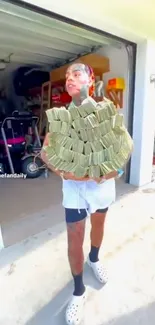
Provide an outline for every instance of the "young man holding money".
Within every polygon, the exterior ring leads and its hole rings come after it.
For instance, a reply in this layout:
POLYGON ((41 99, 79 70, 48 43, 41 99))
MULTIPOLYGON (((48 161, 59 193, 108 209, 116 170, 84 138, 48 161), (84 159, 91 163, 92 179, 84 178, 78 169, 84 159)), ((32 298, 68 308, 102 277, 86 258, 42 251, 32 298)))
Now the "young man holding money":
MULTIPOLYGON (((115 177, 117 177, 120 172, 113 172, 107 175, 106 178, 98 179, 90 179, 86 178, 80 179, 74 177, 71 173, 59 172, 53 169, 53 168, 49 163, 45 153, 42 149, 42 158, 49 168, 62 177, 63 195, 63 205, 65 209, 65 214, 67 227, 68 247, 68 256, 70 267, 74 282, 74 289, 72 297, 66 311, 66 324, 75 325, 79 324, 83 316, 83 309, 86 296, 86 288, 83 279, 83 270, 84 262, 83 245, 85 230, 85 225, 87 214, 89 214, 91 219, 90 250, 87 260, 88 265, 91 267, 95 276, 100 283, 104 283, 108 280, 104 269, 99 259, 99 253, 103 238, 105 221, 108 210, 110 206, 115 200, 115 177)), ((93 95, 95 78, 91 68, 81 63, 76 63, 69 67, 66 73, 66 88, 69 94, 72 98, 72 103, 70 104, 70 108, 81 105, 86 98, 93 95)), ((48 145, 48 134, 47 134, 44 145, 48 145)))

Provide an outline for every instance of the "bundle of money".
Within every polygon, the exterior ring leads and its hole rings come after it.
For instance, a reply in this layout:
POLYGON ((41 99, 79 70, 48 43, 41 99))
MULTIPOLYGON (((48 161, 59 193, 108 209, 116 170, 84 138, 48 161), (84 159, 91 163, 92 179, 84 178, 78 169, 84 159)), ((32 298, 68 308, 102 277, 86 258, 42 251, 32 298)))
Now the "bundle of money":
POLYGON ((59 170, 73 173, 77 177, 81 177, 98 178, 107 174, 113 171, 124 167, 131 155, 133 147, 133 141, 124 124, 124 119, 123 115, 119 113, 114 104, 110 100, 105 98, 102 102, 96 103, 92 98, 88 97, 79 108, 72 104, 67 110, 65 107, 59 108, 53 108, 46 111, 49 124, 50 140, 48 146, 44 147, 50 162, 54 168, 59 170))

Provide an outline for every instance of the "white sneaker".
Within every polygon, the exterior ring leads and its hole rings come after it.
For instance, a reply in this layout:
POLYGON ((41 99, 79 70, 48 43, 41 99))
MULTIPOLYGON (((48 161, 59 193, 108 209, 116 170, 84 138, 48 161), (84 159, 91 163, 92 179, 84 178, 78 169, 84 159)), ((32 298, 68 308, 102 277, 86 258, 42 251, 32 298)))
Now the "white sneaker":
POLYGON ((92 269, 95 276, 100 283, 106 284, 108 280, 108 278, 107 273, 105 269, 100 261, 95 262, 91 262, 89 257, 88 255, 87 262, 87 263, 91 268, 92 269))
POLYGON ((86 292, 83 292, 85 293, 81 296, 75 296, 73 295, 70 302, 69 302, 68 306, 66 310, 66 321, 67 325, 79 325, 81 323, 83 316, 84 312, 84 308, 86 299, 86 292))

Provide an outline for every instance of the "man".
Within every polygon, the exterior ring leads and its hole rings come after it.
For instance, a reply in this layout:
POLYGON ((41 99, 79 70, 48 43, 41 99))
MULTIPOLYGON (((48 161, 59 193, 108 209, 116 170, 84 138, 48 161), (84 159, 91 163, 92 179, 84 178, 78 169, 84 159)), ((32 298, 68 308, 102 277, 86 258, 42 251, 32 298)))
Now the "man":
MULTIPOLYGON (((115 200, 115 178, 119 173, 114 172, 101 179, 76 179, 73 174, 60 172, 54 170, 63 180, 63 205, 65 209, 66 222, 67 226, 68 248, 68 255, 70 267, 74 282, 74 291, 70 302, 66 311, 66 323, 72 325, 76 325, 80 323, 83 316, 83 309, 86 296, 86 288, 83 282, 83 268, 84 262, 83 245, 85 229, 85 222, 88 213, 91 219, 91 232, 90 236, 91 240, 90 247, 90 251, 88 257, 87 262, 93 271, 95 276, 100 283, 103 283, 107 281, 105 270, 99 260, 99 252, 103 239, 105 219, 110 206, 115 200)), ((82 64, 77 63, 70 66, 66 73, 66 88, 69 94, 72 98, 72 102, 69 106, 73 109, 82 103, 85 98, 93 95, 94 89, 94 75, 91 68, 82 64)), ((53 168, 48 161, 45 153, 42 149, 42 158, 51 170, 53 170, 53 168)), ((47 134, 44 145, 48 144, 48 134, 47 134)))

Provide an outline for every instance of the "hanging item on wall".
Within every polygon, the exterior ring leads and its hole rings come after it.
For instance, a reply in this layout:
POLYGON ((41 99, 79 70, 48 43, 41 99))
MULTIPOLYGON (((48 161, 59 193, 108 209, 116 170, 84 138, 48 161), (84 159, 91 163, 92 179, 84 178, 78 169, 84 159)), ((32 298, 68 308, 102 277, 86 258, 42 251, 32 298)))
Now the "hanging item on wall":
POLYGON ((122 78, 115 78, 108 80, 108 82, 106 90, 106 96, 114 103, 117 108, 123 108, 123 92, 125 88, 125 80, 122 78))
POLYGON ((98 80, 95 84, 95 95, 94 93, 95 97, 102 97, 103 99, 104 95, 104 82, 102 80, 98 80))
POLYGON ((54 104, 57 104, 66 105, 70 103, 71 102, 71 98, 67 92, 65 91, 65 87, 63 86, 53 86, 52 89, 52 95, 51 100, 54 106, 54 104))

